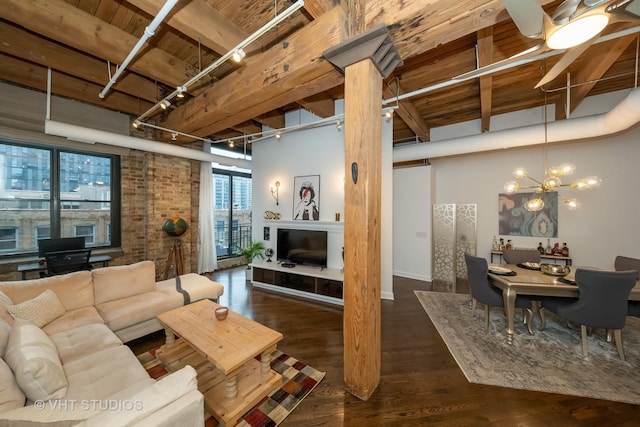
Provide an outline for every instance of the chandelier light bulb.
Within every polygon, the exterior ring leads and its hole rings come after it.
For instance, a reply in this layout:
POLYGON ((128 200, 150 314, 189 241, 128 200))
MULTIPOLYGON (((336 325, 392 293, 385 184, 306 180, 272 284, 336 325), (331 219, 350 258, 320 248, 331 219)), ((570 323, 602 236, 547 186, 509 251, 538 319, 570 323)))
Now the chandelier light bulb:
POLYGON ((551 176, 556 176, 561 174, 561 170, 560 167, 556 166, 552 166, 548 169, 547 173, 551 176))
POLYGON ((540 198, 535 198, 537 199, 532 199, 528 201, 525 205, 525 209, 529 211, 533 211, 534 212, 542 210, 544 207, 544 203, 542 199, 540 198))
POLYGON ((512 194, 519 190, 520 186, 518 182, 514 181, 510 181, 506 183, 505 182, 504 189, 505 193, 508 194, 512 194))
POLYGON ((528 177, 527 170, 521 167, 520 167, 516 169, 515 169, 513 173, 513 176, 516 178, 524 178, 528 177))
POLYGON ((589 189, 595 188, 600 186, 601 182, 601 179, 596 176, 590 176, 583 179, 586 183, 586 188, 589 189))
POLYGON ((573 174, 574 170, 575 172, 576 167, 574 164, 570 163, 562 163, 559 167, 559 175, 564 175, 564 176, 573 174))
POLYGON ((579 206, 579 205, 576 199, 570 199, 564 198, 563 202, 568 209, 572 211, 577 209, 579 206))
POLYGON ((555 188, 561 186, 561 179, 556 176, 551 176, 545 180, 543 184, 545 190, 550 190, 555 188))

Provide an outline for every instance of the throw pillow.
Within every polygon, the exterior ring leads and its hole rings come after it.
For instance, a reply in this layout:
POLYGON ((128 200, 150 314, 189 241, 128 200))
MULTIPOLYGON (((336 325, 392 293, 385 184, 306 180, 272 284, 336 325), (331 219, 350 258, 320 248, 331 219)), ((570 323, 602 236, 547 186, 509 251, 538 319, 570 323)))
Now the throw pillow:
POLYGON ((8 365, 0 357, 0 413, 6 412, 6 411, 24 406, 25 402, 25 396, 18 386, 14 377, 13 373, 8 365))
POLYGON ((66 395, 68 382, 55 346, 49 337, 38 327, 26 320, 16 318, 10 335, 6 351, 5 360, 13 372, 20 388, 30 401, 60 399, 66 395))
POLYGON ((52 290, 48 289, 36 297, 18 304, 7 307, 7 311, 15 317, 20 319, 29 320, 37 326, 42 327, 61 316, 66 312, 66 310, 57 296, 52 290))
POLYGON ((7 322, 0 318, 0 359, 4 357, 6 348, 11 330, 11 326, 7 322))

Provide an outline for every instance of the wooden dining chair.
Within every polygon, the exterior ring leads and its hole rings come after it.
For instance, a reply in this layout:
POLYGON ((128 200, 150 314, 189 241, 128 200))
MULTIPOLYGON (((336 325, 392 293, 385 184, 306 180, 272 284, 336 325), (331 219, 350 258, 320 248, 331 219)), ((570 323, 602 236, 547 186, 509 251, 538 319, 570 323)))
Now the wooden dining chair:
MULTIPOLYGON (((634 270, 639 271, 639 279, 640 277, 640 259, 634 258, 618 255, 615 259, 614 263, 614 267, 616 271, 621 271, 634 270)), ((628 301, 628 306, 627 315, 640 317, 640 301, 628 301)))
POLYGON ((627 303, 630 291, 635 285, 638 275, 638 271, 606 271, 600 270, 578 269, 575 274, 575 281, 579 290, 579 299, 546 297, 541 299, 542 310, 548 310, 573 323, 581 326, 582 355, 588 357, 587 328, 601 328, 612 331, 620 359, 625 361, 621 331, 624 327, 627 315, 627 303))
POLYGON ((540 263, 541 259, 541 253, 536 249, 504 249, 502 254, 504 261, 508 264, 518 264, 526 262, 540 263))
MULTIPOLYGON (((488 264, 487 259, 470 255, 465 253, 465 260, 467 267, 468 278, 471 295, 474 302, 479 302, 485 304, 485 321, 486 327, 488 330, 490 319, 490 311, 491 307, 504 307, 504 301, 502 291, 490 285, 488 278, 488 264)), ((529 333, 533 335, 532 324, 533 313, 531 307, 531 299, 524 296, 516 296, 515 308, 523 308, 525 311, 525 317, 524 321, 527 326, 529 333)))

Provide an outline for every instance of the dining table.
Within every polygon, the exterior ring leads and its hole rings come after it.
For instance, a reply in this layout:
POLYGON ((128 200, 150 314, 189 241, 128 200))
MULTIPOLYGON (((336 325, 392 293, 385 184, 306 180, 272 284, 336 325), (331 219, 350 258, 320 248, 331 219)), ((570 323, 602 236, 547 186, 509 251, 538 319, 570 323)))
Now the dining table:
MULTIPOLYGON (((565 297, 579 298, 579 290, 574 281, 575 277, 575 271, 581 267, 571 267, 570 273, 565 276, 557 276, 544 273, 540 270, 527 268, 518 265, 506 264, 494 265, 490 264, 488 274, 490 284, 502 290, 507 321, 507 344, 513 344, 514 330, 515 304, 517 295, 565 297)), ((629 293, 629 300, 640 301, 640 279, 629 293)), ((582 267, 589 269, 598 269, 593 267, 582 267)))

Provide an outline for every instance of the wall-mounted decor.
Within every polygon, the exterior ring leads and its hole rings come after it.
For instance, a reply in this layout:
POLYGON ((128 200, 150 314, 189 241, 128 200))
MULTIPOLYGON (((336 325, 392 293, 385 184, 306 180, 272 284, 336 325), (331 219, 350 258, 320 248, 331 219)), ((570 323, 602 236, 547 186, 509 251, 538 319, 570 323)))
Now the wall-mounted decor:
POLYGON ((319 209, 320 175, 310 175, 308 176, 299 176, 294 178, 294 185, 293 220, 302 220, 319 221, 319 209))
POLYGON ((554 237, 558 237, 558 200, 557 193, 552 191, 546 191, 541 194, 536 192, 527 193, 499 194, 499 234, 504 235, 519 236, 554 237), (540 197, 544 203, 544 207, 538 211, 531 211, 526 209, 526 205, 530 200, 540 197))

